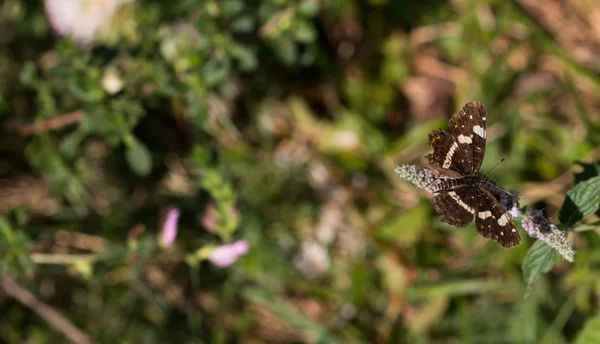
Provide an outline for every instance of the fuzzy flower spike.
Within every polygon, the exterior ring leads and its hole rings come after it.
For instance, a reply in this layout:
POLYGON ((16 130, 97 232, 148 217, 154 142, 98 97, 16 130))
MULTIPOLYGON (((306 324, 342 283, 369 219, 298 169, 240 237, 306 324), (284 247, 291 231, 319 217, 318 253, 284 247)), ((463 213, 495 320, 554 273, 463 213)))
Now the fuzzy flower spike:
MULTIPOLYGON (((524 212, 519 207, 519 197, 517 192, 513 190, 507 191, 499 187, 491 180, 485 178, 485 182, 481 184, 495 197, 510 216, 514 219, 520 219, 523 227, 529 236, 543 241, 553 248, 566 260, 570 262, 574 261, 575 252, 568 241, 565 233, 558 229, 554 223, 542 215, 542 211, 534 210, 529 206, 524 212)), ((413 165, 398 165, 394 171, 399 177, 428 192, 433 193, 439 183, 448 180, 444 177, 436 177, 432 171, 428 169, 422 169, 413 165)))

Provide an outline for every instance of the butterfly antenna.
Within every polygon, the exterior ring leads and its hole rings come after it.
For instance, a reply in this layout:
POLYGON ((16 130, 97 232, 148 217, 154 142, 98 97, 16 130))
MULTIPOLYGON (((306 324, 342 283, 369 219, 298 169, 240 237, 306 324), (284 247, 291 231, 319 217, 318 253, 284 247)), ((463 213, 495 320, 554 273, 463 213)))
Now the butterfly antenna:
POLYGON ((499 165, 506 160, 503 157, 500 162, 499 162, 495 165, 489 170, 487 171, 489 172, 485 173, 486 178, 488 174, 499 165))

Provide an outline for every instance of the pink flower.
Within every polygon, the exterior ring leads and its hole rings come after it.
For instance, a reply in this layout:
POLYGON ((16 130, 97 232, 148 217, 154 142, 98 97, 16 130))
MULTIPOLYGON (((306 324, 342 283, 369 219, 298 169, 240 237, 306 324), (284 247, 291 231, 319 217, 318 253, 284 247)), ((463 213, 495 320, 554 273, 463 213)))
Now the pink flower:
POLYGON ((209 258, 212 263, 217 266, 221 268, 227 267, 236 262, 239 257, 244 255, 248 253, 250 246, 248 242, 244 240, 240 240, 233 243, 220 246, 216 247, 212 252, 209 258))
POLYGON ((212 233, 214 233, 216 229, 216 225, 214 217, 215 217, 216 210, 213 205, 210 205, 206 207, 205 215, 202 219, 202 224, 206 230, 212 233))
MULTIPOLYGON (((206 205, 205 214, 202 219, 202 225, 208 232, 215 233, 217 230, 216 218, 219 215, 217 210, 213 204, 206 205)), ((239 220, 241 214, 237 208, 230 208, 230 214, 236 221, 239 220)))
POLYGON ((116 10, 123 4, 133 0, 44 0, 45 10, 52 28, 61 36, 71 36, 74 41, 79 44, 86 44, 91 43, 100 29, 108 23, 116 10))
POLYGON ((163 247, 171 246, 174 242, 177 235, 178 229, 178 221, 180 214, 179 209, 171 209, 168 213, 165 221, 163 225, 162 230, 161 238, 160 242, 163 247))

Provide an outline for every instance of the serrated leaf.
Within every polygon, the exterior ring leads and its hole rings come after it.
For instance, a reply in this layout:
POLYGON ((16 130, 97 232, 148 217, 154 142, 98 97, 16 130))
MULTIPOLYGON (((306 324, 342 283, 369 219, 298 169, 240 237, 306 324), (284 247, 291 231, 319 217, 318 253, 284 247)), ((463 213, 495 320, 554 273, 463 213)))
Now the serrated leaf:
POLYGON ((586 322, 583 328, 579 333, 575 342, 575 344, 591 344, 600 343, 600 315, 597 315, 586 322))
POLYGON ((555 263, 557 255, 556 251, 541 240, 537 240, 529 250, 523 262, 522 267, 524 280, 529 288, 541 276, 551 270, 555 263))
POLYGON ((582 162, 576 162, 576 164, 581 166, 584 169, 580 172, 575 174, 575 184, 578 184, 589 179, 596 177, 600 175, 600 165, 598 164, 590 164, 582 162))
POLYGON ((149 174, 151 170, 152 164, 152 157, 150 152, 146 146, 139 142, 136 142, 128 148, 126 154, 126 159, 129 166, 133 172, 141 176, 145 176, 149 174))
MULTIPOLYGON (((576 185, 582 182, 600 175, 600 164, 590 164, 583 162, 578 161, 576 164, 581 166, 583 169, 582 171, 574 175, 575 183, 576 185)), ((594 213, 600 217, 600 208, 594 213)))
POLYGON ((571 225, 596 212, 600 207, 600 176, 598 176, 587 180, 578 184, 571 190, 567 194, 567 196, 560 211, 559 218, 560 222, 569 225, 571 225))

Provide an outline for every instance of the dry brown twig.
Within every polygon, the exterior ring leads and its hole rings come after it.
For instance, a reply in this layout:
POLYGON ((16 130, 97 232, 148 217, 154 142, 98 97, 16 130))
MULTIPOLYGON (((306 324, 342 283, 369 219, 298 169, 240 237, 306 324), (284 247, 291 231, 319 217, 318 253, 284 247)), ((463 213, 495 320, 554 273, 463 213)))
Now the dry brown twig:
POLYGON ((52 130, 56 130, 80 121, 83 117, 84 113, 83 110, 77 110, 72 112, 66 113, 41 122, 29 124, 25 124, 14 122, 14 121, 7 124, 6 129, 10 131, 14 131, 23 136, 35 135, 40 132, 52 130))
POLYGON ((2 278, 1 282, 4 292, 30 309, 46 321, 53 327, 65 335, 72 343, 83 344, 93 344, 94 342, 83 332, 69 321, 62 315, 46 304, 40 301, 31 293, 20 285, 6 272, 1 273, 2 278))

